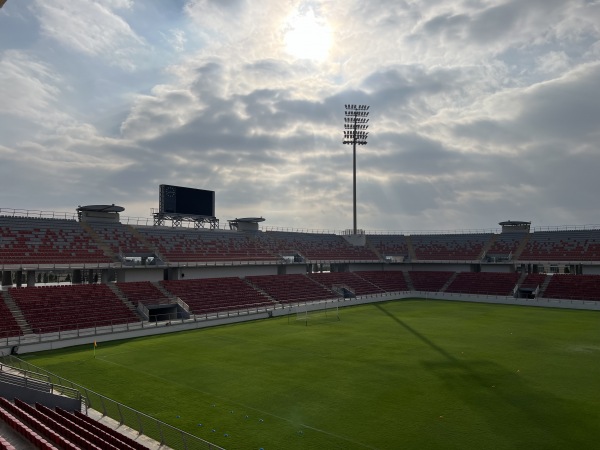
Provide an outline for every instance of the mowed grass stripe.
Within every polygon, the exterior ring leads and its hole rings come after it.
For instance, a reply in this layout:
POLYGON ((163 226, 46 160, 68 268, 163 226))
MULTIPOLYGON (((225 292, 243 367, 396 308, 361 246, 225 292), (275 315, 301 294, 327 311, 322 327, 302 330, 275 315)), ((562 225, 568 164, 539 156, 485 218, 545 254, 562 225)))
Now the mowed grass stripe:
POLYGON ((594 448, 599 438, 600 406, 597 393, 600 386, 600 312, 577 311, 437 301, 407 300, 340 309, 340 322, 309 320, 309 327, 287 317, 111 343, 100 343, 95 361, 90 346, 27 355, 28 361, 229 449, 332 448, 349 449, 444 448, 594 448))

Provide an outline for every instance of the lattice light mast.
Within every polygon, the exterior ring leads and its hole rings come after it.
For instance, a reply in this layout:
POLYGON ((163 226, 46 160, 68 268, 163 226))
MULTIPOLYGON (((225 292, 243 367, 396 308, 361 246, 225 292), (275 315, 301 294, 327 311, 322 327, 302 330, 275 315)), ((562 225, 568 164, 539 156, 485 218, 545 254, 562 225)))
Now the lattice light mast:
POLYGON ((356 195, 356 145, 367 145, 368 131, 367 133, 369 118, 368 120, 369 110, 369 106, 365 105, 345 104, 345 111, 344 144, 352 144, 353 148, 353 233, 357 235, 357 218, 356 195))

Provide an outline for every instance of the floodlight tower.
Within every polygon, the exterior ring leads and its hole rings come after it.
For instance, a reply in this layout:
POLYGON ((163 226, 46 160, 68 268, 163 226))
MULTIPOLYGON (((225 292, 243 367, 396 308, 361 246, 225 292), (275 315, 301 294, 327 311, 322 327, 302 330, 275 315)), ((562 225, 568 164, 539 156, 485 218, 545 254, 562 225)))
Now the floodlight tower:
POLYGON ((367 145, 368 131, 367 133, 369 118, 368 120, 369 110, 369 105, 345 104, 345 118, 344 137, 343 144, 352 144, 353 148, 353 233, 357 235, 357 218, 356 195, 356 145, 367 145))

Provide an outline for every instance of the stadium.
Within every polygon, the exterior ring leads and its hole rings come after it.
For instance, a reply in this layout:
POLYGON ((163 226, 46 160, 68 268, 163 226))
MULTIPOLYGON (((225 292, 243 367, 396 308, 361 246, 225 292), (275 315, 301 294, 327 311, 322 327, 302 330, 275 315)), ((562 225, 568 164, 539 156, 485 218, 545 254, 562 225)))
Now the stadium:
MULTIPOLYGON (((597 377, 599 369, 588 367, 598 349, 597 316, 600 305, 600 228, 535 229, 526 221, 501 221, 499 230, 410 234, 389 234, 268 229, 265 218, 231 218, 224 227, 214 215, 214 192, 161 184, 158 209, 146 223, 133 223, 117 205, 79 206, 75 213, 2 209, 0 213, 2 282, 0 349, 2 353, 3 421, 41 448, 65 445, 132 448, 391 448, 401 445, 443 448, 450 442, 486 446, 491 438, 485 435, 456 440, 447 428, 443 443, 422 430, 393 431, 383 439, 363 431, 356 435, 338 424, 311 423, 302 419, 320 401, 336 402, 337 396, 363 397, 370 409, 412 421, 410 410, 397 411, 377 396, 392 395, 376 388, 390 384, 388 376, 360 388, 366 392, 343 391, 344 382, 307 385, 279 365, 284 362, 302 373, 295 361, 304 361, 307 347, 333 360, 346 351, 361 348, 366 339, 388 328, 379 322, 382 317, 399 325, 407 349, 415 339, 438 357, 409 365, 410 356, 400 355, 393 370, 409 373, 425 363, 424 373, 446 372, 445 384, 453 381, 452 367, 464 370, 476 385, 494 383, 495 375, 487 379, 489 367, 472 370, 459 358, 471 345, 466 317, 482 314, 477 326, 509 328, 511 335, 526 327, 533 333, 517 346, 496 350, 523 359, 505 379, 526 370, 531 349, 522 343, 546 332, 549 340, 565 333, 565 345, 579 347, 587 377, 597 377), (205 373, 192 356, 197 350, 194 335, 213 343, 203 361, 221 361, 220 348, 228 349, 233 340, 234 367, 222 367, 204 381, 210 385, 231 372, 249 374, 265 363, 258 380, 224 397, 205 393, 192 409, 199 418, 181 420, 190 411, 191 392, 170 393, 175 409, 165 413, 154 403, 166 401, 159 394, 170 382, 185 384, 173 367, 205 373), (127 365, 134 368, 134 382, 116 366, 98 366, 98 361, 117 363, 119 352, 136 352, 126 346, 143 346, 147 355, 138 362, 133 355, 127 365), (282 389, 276 401, 299 403, 289 417, 259 400, 273 389, 282 389), (127 383, 118 390, 110 383, 101 391, 109 374, 127 383), (456 337, 447 333, 460 326, 456 353, 446 349, 456 337), (271 429, 255 430, 247 425, 254 418, 254 425, 280 421, 271 429), (113 427, 131 434, 128 441, 114 435, 113 427), (411 317, 436 321, 434 327, 417 321, 410 325, 411 317), (151 401, 138 403, 148 389, 154 392, 151 401), (292 400, 295 390, 304 390, 302 400, 292 400), (103 421, 112 423, 113 428, 96 428, 103 421), (255 333, 264 333, 270 341, 260 341, 255 333), (165 377, 161 383, 152 378, 155 372, 165 377), (548 321, 537 330, 535 320, 548 321), (239 343, 252 342, 251 349, 239 343), (278 371, 287 374, 279 381, 278 371)), ((583 423, 580 418, 592 405, 569 406, 581 437, 555 437, 558 449, 567 441, 585 448, 596 435, 587 425, 597 419, 597 408, 583 423)), ((397 338, 385 335, 366 360, 353 356, 355 373, 389 360, 396 350, 386 347, 397 338)), ((308 359, 305 367, 338 378, 341 368, 308 359)), ((558 421, 568 434, 575 432, 558 410, 547 422, 558 421)), ((349 428, 361 429, 343 410, 334 409, 349 428)), ((521 401, 543 401, 520 385, 521 401)), ((511 448, 516 444, 507 438, 498 448, 511 448)), ((435 422, 445 421, 448 413, 435 415, 435 422)), ((533 443, 541 431, 529 431, 533 443)), ((592 386, 582 381, 581 388, 585 393, 592 386)), ((511 424, 511 433, 525 439, 511 424)), ((485 341, 491 336, 472 335, 485 341)))
POLYGON ((409 2, 326 1, 104 0, 0 2, 0 368, 0 450, 45 449, 209 450, 596 449, 600 440, 600 226, 597 220, 600 53, 600 2, 518 2, 510 0, 409 2))

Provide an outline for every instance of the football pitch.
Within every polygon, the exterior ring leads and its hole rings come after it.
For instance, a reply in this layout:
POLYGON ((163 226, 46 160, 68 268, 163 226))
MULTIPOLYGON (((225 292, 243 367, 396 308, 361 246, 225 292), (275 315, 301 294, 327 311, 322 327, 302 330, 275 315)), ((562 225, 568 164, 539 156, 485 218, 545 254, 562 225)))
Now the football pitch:
POLYGON ((340 321, 309 317, 308 325, 292 316, 109 343, 99 343, 94 358, 92 345, 23 356, 27 361, 175 426, 228 449, 536 449, 597 448, 600 437, 600 312, 422 300, 414 299, 339 309, 340 321))

